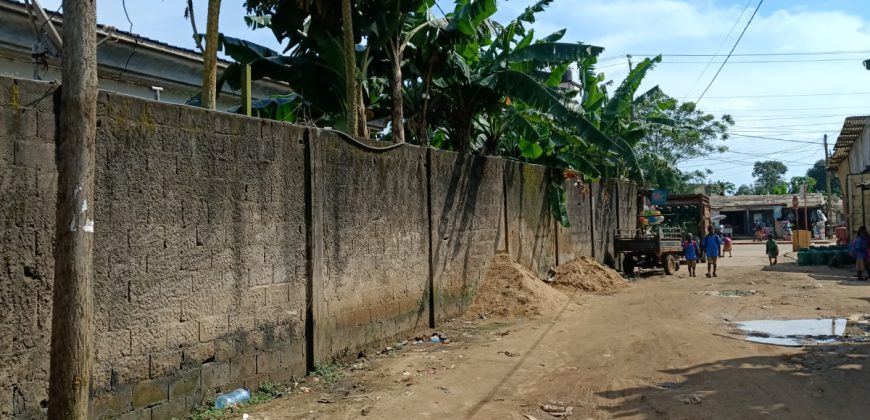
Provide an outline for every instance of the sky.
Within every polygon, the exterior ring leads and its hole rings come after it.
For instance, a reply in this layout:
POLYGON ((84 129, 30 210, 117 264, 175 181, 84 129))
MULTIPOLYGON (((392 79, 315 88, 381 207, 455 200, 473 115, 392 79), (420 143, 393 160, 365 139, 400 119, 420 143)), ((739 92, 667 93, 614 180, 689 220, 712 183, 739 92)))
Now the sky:
MULTIPOLYGON (((663 53, 663 61, 647 77, 639 92, 658 85, 668 94, 680 100, 695 101, 712 81, 698 108, 716 115, 731 114, 736 122, 727 141, 729 152, 681 163, 681 170, 712 170, 709 179, 744 184, 752 183, 752 164, 759 160, 781 160, 790 168, 785 177, 804 175, 813 162, 824 158, 823 135, 828 134, 829 148, 833 147, 845 116, 870 114, 870 73, 860 64, 870 56, 870 0, 764 0, 750 25, 746 26, 760 0, 555 0, 533 26, 540 37, 566 27, 565 41, 576 41, 605 47, 598 69, 617 84, 628 74, 627 54, 636 62, 647 56, 663 53), (745 27, 745 33, 715 80, 713 76, 745 27)), ((98 22, 181 47, 194 48, 189 22, 184 19, 185 0, 126 0, 127 14, 122 0, 98 0, 98 22)), ((220 23, 222 33, 281 49, 269 30, 252 31, 245 26, 242 0, 222 3, 220 23)), ((507 22, 518 16, 531 0, 500 0, 496 21, 507 22)), ((193 1, 200 32, 205 28, 206 0, 193 1)), ((62 0, 43 0, 43 7, 55 10, 62 0)), ((438 1, 445 12, 453 7, 448 0, 438 1)))

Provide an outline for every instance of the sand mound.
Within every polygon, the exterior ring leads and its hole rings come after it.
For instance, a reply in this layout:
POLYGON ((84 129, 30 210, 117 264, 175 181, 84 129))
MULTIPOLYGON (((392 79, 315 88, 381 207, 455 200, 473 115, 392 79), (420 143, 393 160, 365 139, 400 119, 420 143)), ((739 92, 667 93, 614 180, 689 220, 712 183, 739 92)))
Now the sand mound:
POLYGON ((546 284, 533 273, 517 263, 508 254, 496 254, 484 280, 479 286, 475 299, 464 317, 476 320, 482 316, 493 318, 531 317, 536 316, 560 309, 567 303, 568 299, 566 295, 546 284))
POLYGON ((598 261, 586 256, 576 258, 555 268, 556 273, 553 285, 561 290, 579 290, 591 292, 606 292, 621 288, 628 286, 628 282, 618 273, 614 270, 597 262, 598 261))

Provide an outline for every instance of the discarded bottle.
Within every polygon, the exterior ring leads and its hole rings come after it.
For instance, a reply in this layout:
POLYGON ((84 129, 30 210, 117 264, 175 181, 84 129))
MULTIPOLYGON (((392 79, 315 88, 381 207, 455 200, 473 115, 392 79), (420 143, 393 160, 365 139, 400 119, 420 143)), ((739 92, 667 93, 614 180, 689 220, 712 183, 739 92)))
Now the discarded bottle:
POLYGON ((215 399, 214 405, 218 409, 222 409, 240 404, 249 401, 251 396, 249 391, 243 388, 239 388, 231 392, 219 395, 215 399))

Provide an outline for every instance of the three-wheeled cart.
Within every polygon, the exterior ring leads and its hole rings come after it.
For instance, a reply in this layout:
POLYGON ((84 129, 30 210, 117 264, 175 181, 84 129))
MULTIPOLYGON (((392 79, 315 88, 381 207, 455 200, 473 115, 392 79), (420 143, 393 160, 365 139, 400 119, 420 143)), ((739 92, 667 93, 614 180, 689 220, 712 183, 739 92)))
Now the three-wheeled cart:
POLYGON ((645 226, 635 230, 616 230, 614 242, 614 249, 617 254, 623 254, 623 271, 632 276, 637 268, 663 268, 666 274, 673 275, 679 268, 679 264, 683 254, 682 242, 683 236, 683 230, 678 228, 655 226, 645 226))

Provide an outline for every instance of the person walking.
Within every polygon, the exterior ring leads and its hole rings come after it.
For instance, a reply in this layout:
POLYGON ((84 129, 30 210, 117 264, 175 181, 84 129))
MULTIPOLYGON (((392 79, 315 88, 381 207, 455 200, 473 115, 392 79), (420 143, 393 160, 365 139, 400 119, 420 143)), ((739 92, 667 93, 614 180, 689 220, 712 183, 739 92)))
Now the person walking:
POLYGON ((707 260, 707 271, 706 275, 708 278, 713 277, 718 277, 716 272, 718 259, 721 253, 722 240, 719 236, 715 234, 714 228, 711 225, 708 229, 708 235, 703 238, 702 247, 705 253, 707 260))
POLYGON ((732 239, 730 235, 731 234, 725 234, 723 242, 724 240, 723 254, 722 252, 723 258, 726 251, 729 255, 729 257, 733 257, 732 250, 732 239))
POLYGON ((849 255, 856 259, 856 263, 855 267, 857 274, 856 276, 859 281, 864 280, 864 272, 866 268, 865 263, 868 257, 868 244, 867 240, 868 236, 868 232, 866 226, 861 226, 858 230, 855 238, 851 243, 849 249, 849 255))
POLYGON ((690 232, 687 236, 687 240, 683 244, 684 256, 687 262, 688 270, 690 277, 696 277, 696 268, 697 260, 699 259, 700 251, 698 243, 694 240, 693 236, 690 232))
POLYGON ((768 235, 766 246, 766 253, 769 259, 769 263, 771 266, 777 264, 777 259, 779 251, 778 246, 772 235, 768 235))

